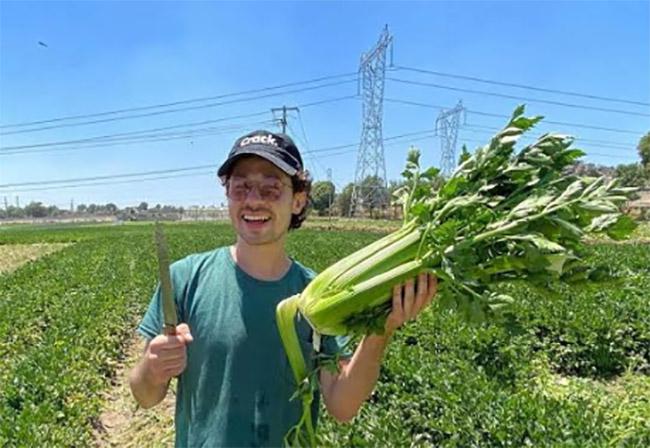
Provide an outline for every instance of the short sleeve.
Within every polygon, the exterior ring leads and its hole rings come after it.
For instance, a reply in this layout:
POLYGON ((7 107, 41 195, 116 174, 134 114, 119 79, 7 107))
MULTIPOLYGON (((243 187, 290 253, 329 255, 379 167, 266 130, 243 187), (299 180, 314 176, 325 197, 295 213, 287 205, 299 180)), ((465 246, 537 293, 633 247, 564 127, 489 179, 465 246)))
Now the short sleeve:
POLYGON ((351 338, 348 336, 323 336, 321 343, 322 350, 324 354, 330 355, 334 355, 339 354, 341 358, 346 359, 351 357, 353 353, 350 344, 351 338))
POLYGON ((137 329, 138 333, 149 340, 153 339, 156 335, 160 334, 162 327, 162 312, 161 295, 160 284, 158 284, 145 314, 137 329))

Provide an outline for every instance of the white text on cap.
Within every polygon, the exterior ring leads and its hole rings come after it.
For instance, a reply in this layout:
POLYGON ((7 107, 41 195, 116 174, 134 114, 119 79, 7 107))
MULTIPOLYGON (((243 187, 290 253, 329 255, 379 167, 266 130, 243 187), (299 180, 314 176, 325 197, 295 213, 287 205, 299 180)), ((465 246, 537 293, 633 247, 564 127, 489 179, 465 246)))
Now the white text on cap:
POLYGON ((240 142, 239 146, 241 147, 246 146, 250 144, 266 144, 278 147, 277 142, 273 136, 269 134, 264 136, 259 135, 245 138, 240 142))

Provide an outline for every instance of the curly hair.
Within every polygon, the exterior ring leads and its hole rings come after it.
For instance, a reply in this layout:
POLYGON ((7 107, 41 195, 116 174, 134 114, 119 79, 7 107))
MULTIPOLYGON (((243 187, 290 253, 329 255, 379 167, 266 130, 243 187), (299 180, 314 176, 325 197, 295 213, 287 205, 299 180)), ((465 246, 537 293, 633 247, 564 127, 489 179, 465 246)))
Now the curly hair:
POLYGON ((300 228, 307 216, 312 203, 311 193, 312 181, 310 174, 306 169, 298 172, 293 176, 291 178, 293 193, 305 192, 307 198, 306 203, 301 212, 297 214, 292 214, 289 230, 297 229, 300 228))

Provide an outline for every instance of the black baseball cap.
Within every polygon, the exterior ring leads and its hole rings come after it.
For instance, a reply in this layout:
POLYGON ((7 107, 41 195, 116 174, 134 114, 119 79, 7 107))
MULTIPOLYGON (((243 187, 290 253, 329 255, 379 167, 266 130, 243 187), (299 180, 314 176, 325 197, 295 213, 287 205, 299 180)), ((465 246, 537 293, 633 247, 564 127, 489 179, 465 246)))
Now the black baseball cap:
POLYGON ((303 162, 301 156, 297 147, 293 141, 288 135, 280 133, 275 133, 264 130, 256 130, 237 139, 232 148, 226 160, 220 167, 217 174, 221 178, 229 174, 235 162, 243 156, 252 155, 262 157, 275 165, 290 176, 294 176, 298 172, 303 170, 303 162))

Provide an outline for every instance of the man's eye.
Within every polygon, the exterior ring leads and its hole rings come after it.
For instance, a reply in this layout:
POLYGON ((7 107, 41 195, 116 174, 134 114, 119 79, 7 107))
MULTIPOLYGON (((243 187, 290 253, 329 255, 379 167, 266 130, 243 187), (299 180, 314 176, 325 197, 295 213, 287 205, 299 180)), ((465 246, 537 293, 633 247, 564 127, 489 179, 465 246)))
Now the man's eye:
POLYGON ((279 187, 275 186, 263 186, 261 189, 263 195, 278 195, 281 191, 279 187))

